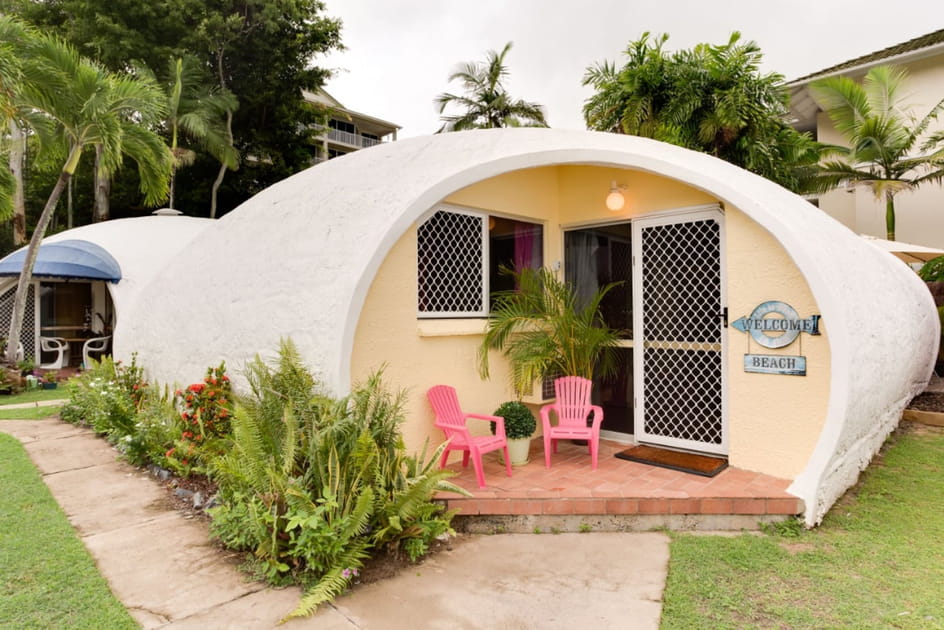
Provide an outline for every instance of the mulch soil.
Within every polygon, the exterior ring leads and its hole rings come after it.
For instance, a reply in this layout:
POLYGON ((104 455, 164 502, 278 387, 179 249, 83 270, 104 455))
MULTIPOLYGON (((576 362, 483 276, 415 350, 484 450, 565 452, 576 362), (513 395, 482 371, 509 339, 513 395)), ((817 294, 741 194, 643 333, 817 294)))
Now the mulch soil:
POLYGON ((924 411, 940 412, 944 413, 944 393, 938 392, 925 392, 916 397, 909 403, 908 408, 924 411))

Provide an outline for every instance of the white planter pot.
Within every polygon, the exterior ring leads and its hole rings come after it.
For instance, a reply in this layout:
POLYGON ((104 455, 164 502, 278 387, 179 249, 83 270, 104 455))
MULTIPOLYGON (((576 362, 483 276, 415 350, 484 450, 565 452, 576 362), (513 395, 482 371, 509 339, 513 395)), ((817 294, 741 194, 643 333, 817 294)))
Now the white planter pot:
MULTIPOLYGON (((507 439, 508 449, 512 466, 525 466, 529 461, 531 438, 507 439)), ((502 463, 504 463, 503 451, 499 451, 502 463)))

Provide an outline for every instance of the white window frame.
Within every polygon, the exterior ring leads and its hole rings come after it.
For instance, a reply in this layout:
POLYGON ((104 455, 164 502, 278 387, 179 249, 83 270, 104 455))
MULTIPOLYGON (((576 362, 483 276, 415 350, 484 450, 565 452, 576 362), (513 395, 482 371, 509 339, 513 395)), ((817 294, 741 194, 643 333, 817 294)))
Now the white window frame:
MULTIPOLYGON (((482 211, 477 211, 445 204, 441 204, 435 207, 428 217, 422 221, 420 226, 439 212, 444 212, 472 216, 478 218, 480 222, 480 239, 481 253, 480 284, 482 288, 481 299, 482 309, 478 311, 420 311, 417 303, 417 316, 421 319, 450 318, 486 318, 489 313, 489 264, 490 258, 488 228, 489 213, 482 211)), ((417 300, 419 291, 419 279, 417 279, 417 300)), ((419 249, 419 242, 417 242, 417 252, 419 249)))

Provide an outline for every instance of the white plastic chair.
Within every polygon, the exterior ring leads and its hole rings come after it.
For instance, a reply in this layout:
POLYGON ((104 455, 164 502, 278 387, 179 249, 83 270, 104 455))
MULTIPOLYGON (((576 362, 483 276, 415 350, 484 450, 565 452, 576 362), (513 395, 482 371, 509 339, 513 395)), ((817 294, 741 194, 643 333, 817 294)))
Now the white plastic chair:
POLYGON ((40 355, 44 352, 50 353, 54 352, 58 353, 56 358, 51 362, 39 364, 41 369, 61 369, 69 363, 69 344, 65 339, 58 337, 40 337, 40 347, 41 351, 40 355))
POLYGON ((110 336, 105 336, 103 337, 97 337, 88 339, 84 342, 82 351, 83 355, 83 369, 88 369, 90 362, 90 352, 99 353, 99 357, 106 352, 110 340, 110 336))

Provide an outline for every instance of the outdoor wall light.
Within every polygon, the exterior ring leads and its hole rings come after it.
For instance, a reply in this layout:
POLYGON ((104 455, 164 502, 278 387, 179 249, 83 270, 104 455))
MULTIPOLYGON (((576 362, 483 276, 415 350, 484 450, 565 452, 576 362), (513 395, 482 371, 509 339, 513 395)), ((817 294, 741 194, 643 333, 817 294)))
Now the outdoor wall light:
POLYGON ((624 208, 625 200, 623 193, 627 187, 626 185, 619 185, 614 181, 613 181, 608 195, 605 202, 607 207, 610 211, 618 211, 624 208))

